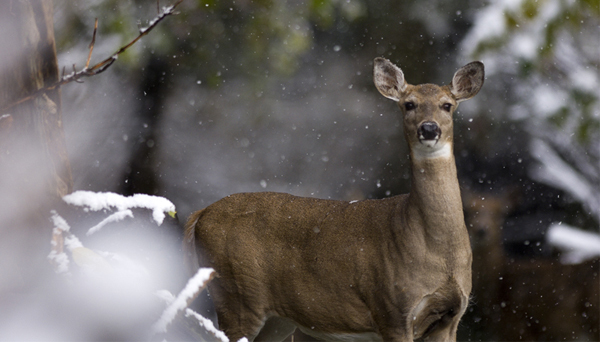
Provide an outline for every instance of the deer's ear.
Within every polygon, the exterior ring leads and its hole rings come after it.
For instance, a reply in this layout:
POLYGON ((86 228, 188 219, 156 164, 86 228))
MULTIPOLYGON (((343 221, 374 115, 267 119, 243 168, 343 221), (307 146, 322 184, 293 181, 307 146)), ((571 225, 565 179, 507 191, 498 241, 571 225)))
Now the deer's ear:
POLYGON ((460 102, 469 99, 476 95, 482 87, 484 82, 484 67, 483 63, 476 61, 477 62, 472 62, 462 67, 455 73, 451 83, 451 92, 455 98, 456 102, 460 102))
POLYGON ((379 92, 384 96, 397 102, 400 100, 402 92, 406 91, 407 84, 406 84, 402 70, 385 58, 378 57, 374 61, 374 74, 373 76, 375 85, 379 92))

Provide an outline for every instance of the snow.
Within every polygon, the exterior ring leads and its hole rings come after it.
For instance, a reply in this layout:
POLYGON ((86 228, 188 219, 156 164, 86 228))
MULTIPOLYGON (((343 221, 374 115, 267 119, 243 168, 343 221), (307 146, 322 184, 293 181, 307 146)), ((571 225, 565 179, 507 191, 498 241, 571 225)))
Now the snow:
MULTIPOLYGON (((212 335, 219 340, 223 342, 228 342, 229 340, 226 335, 215 327, 212 321, 204 317, 193 310, 186 307, 185 314, 186 317, 194 317, 198 321, 200 326, 204 328, 208 333, 212 335)), ((173 304, 176 299, 168 290, 160 290, 155 293, 159 298, 163 300, 169 305, 173 304)))
POLYGON ((53 223, 55 228, 59 229, 62 231, 68 232, 70 230, 70 226, 69 225, 56 211, 52 210, 51 213, 51 219, 53 223))
MULTIPOLYGON (((214 336, 219 340, 223 342, 229 342, 228 337, 221 331, 216 328, 211 320, 208 319, 190 309, 186 309, 185 314, 186 318, 192 316, 197 319, 199 323, 206 331, 214 336)), ((244 339, 240 340, 241 341, 244 339)))
MULTIPOLYGON (((518 16, 518 10, 526 0, 501 0, 491 4, 479 12, 476 16, 473 27, 462 42, 464 55, 473 55, 480 46, 483 43, 505 38, 511 28, 506 25, 507 20, 506 15, 518 16)), ((512 54, 528 59, 533 59, 537 54, 538 48, 544 44, 544 31, 548 22, 552 20, 557 16, 561 14, 561 5, 558 0, 549 0, 540 5, 540 12, 534 19, 529 21, 520 17, 517 19, 527 24, 527 29, 521 30, 509 38, 508 46, 512 54)))
POLYGON ((469 55, 473 54, 481 42, 494 39, 503 35, 506 29, 504 10, 510 6, 510 1, 499 1, 489 5, 478 13, 473 26, 463 41, 462 44, 464 50, 464 54, 469 55))
POLYGON ((569 79, 573 86, 587 92, 593 92, 600 88, 600 80, 597 73, 588 71, 590 69, 585 69, 580 66, 577 66, 572 69, 573 71, 569 75, 569 79))
POLYGON ((150 272, 139 262, 124 255, 110 252, 102 251, 96 251, 97 254, 105 260, 110 263, 112 269, 116 272, 125 276, 132 278, 140 279, 144 279, 150 276, 150 272))
POLYGON ((149 22, 147 27, 140 28, 139 30, 140 34, 144 34, 145 33, 150 29, 154 27, 157 23, 165 17, 169 15, 173 14, 174 6, 169 6, 167 7, 163 7, 161 12, 158 16, 154 18, 149 22))
MULTIPOLYGON (((68 273, 69 269, 69 259, 66 253, 65 253, 61 249, 60 253, 55 249, 57 242, 53 238, 51 241, 52 249, 47 257, 55 266, 55 272, 58 274, 64 274, 68 273)), ((54 227, 53 234, 55 236, 60 236, 64 232, 69 232, 70 227, 66 221, 56 211, 52 210, 51 213, 51 219, 53 223, 54 227)), ((67 241, 65 238, 65 245, 67 241)))
MULTIPOLYGON (((71 253, 74 263, 90 272, 94 272, 105 275, 110 272, 118 271, 129 276, 138 275, 147 275, 148 273, 146 269, 138 263, 124 256, 113 253, 96 251, 86 248, 76 236, 69 232, 70 228, 69 223, 52 209, 51 214, 51 219, 55 227, 54 234, 59 235, 64 232, 64 245, 71 253), (113 262, 115 267, 108 263, 107 259, 113 262)), ((67 254, 63 252, 58 253, 54 248, 47 257, 55 264, 55 271, 59 274, 68 272, 68 267, 70 260, 67 254)), ((134 217, 130 210, 124 210, 111 215, 89 230, 87 235, 98 231, 105 225, 111 222, 118 221, 128 216, 134 217)), ((50 243, 54 246, 58 243, 53 239, 50 243)))
POLYGON ((568 164, 545 142, 540 139, 533 139, 530 146, 532 156, 537 159, 540 165, 530 170, 533 178, 554 187, 565 191, 586 206, 586 207, 595 217, 600 218, 600 204, 593 191, 594 187, 579 173, 568 164))
POLYGON ((600 256, 600 235, 582 230, 562 223, 555 223, 550 226, 546 238, 548 243, 560 249, 565 251, 561 259, 562 263, 572 264, 579 263, 592 258, 600 256))
POLYGON ((179 312, 185 309, 188 305, 188 301, 194 298, 201 288, 202 289, 211 278, 215 271, 211 268, 200 268, 197 272, 188 282, 184 288, 177 297, 164 311, 160 318, 153 326, 152 330, 154 334, 166 332, 168 326, 179 312))
POLYGON ((133 214, 131 210, 127 209, 112 214, 93 227, 89 229, 86 235, 91 235, 96 232, 98 231, 107 224, 109 223, 121 221, 127 217, 129 217, 133 218, 133 214))
POLYGON ((174 302, 176 298, 172 295, 172 293, 167 290, 158 290, 155 294, 161 299, 167 303, 167 305, 169 305, 174 302))
POLYGON ((143 194, 138 194, 128 197, 109 192, 76 191, 71 194, 64 196, 62 200, 71 205, 80 206, 93 211, 108 210, 115 207, 118 211, 124 211, 133 208, 143 208, 152 210, 153 214, 153 218, 158 225, 161 225, 165 217, 165 213, 171 213, 175 212, 175 207, 173 203, 162 197, 143 194))
POLYGON ((69 266, 69 259, 65 252, 59 253, 58 253, 54 250, 52 250, 49 254, 47 258, 56 265, 55 267, 55 271, 58 275, 59 274, 67 273, 69 269, 68 264, 69 266))
POLYGON ((83 248, 83 246, 79 239, 75 236, 71 234, 68 234, 64 239, 64 243, 67 248, 72 252, 74 250, 78 248, 83 248))
POLYGON ((531 97, 532 103, 538 110, 537 114, 541 116, 549 116, 556 113, 560 109, 565 106, 568 100, 568 95, 561 89, 554 87, 550 86, 546 84, 537 86, 532 98, 531 97))
POLYGON ((511 47, 519 57, 526 59, 531 60, 535 58, 537 54, 537 47, 540 43, 536 38, 536 36, 532 35, 529 32, 525 33, 515 34, 511 43, 511 47))

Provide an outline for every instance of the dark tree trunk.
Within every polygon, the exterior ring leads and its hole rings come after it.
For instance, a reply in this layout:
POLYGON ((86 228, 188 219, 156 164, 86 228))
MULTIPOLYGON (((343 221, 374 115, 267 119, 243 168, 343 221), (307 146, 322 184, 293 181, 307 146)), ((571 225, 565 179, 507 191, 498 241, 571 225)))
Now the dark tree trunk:
POLYGON ((157 146, 158 128, 160 124, 160 116, 166 95, 168 68, 167 63, 156 58, 151 58, 145 68, 143 72, 140 90, 140 106, 138 109, 138 114, 140 130, 135 140, 135 145, 133 149, 133 153, 126 171, 123 193, 125 195, 131 195, 137 193, 142 193, 156 195, 159 193, 157 146))

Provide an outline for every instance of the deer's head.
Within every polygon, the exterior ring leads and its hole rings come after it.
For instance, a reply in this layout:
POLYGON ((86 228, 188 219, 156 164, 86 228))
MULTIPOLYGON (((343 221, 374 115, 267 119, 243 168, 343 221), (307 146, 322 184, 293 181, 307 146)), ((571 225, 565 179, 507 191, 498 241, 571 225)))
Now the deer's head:
POLYGON ((376 58, 374 62, 374 82, 377 88, 382 95, 397 102, 403 114, 404 131, 406 139, 410 146, 411 154, 414 158, 430 158, 440 156, 447 156, 452 153, 453 131, 452 115, 460 102, 471 98, 477 94, 483 85, 484 81, 484 65, 480 62, 473 62, 464 66, 457 71, 449 85, 441 86, 431 84, 411 85, 406 83, 402 70, 385 58, 376 58))

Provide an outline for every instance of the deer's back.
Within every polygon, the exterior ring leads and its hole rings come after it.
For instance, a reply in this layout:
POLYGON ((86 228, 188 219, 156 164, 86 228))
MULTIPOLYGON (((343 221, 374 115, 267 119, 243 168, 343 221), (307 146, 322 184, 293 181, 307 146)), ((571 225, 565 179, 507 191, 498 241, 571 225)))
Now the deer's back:
POLYGON ((393 214, 398 201, 394 199, 352 202, 309 198, 280 193, 262 192, 264 193, 244 193, 228 196, 204 209, 198 215, 194 233, 196 238, 196 242, 203 250, 208 262, 219 266, 224 263, 247 262, 246 260, 256 260, 257 264, 244 267, 267 269, 272 272, 282 265, 287 266, 299 266, 303 260, 311 263, 332 262, 348 259, 353 252, 360 251, 360 244, 369 244, 375 239, 380 240, 388 237, 393 214), (286 265, 282 260, 288 260, 291 265, 286 265))

